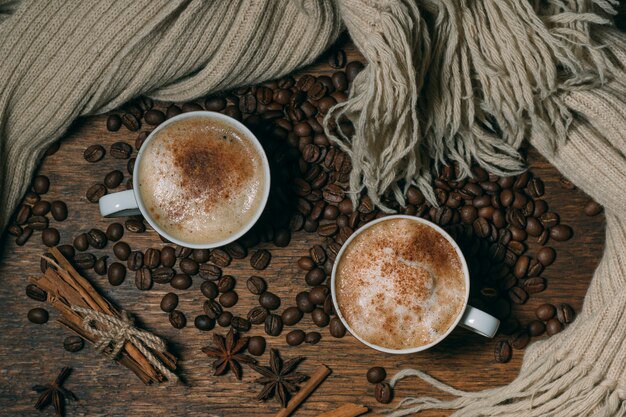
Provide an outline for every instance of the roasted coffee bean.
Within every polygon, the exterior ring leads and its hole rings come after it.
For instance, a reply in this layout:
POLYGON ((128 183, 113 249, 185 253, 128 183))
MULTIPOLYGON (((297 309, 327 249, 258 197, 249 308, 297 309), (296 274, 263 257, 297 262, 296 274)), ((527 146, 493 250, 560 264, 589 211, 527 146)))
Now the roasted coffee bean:
POLYGON ((283 323, 281 317, 276 314, 269 314, 265 321, 264 329, 267 334, 271 336, 278 336, 282 331, 283 327, 283 323))
POLYGON ((210 254, 209 261, 218 266, 223 267, 229 266, 232 260, 230 255, 225 250, 221 249, 214 249, 210 254))
POLYGON ((232 307, 236 304, 238 300, 238 296, 236 292, 234 291, 230 291, 224 293, 219 296, 219 301, 222 306, 226 308, 228 308, 232 307))
POLYGON ((184 103, 182 106, 182 112, 186 113, 189 112, 201 111, 204 109, 199 104, 195 103, 184 103))
POLYGON ((517 286, 515 286, 508 290, 509 299, 516 304, 523 304, 527 301, 528 297, 528 293, 522 288, 517 286))
POLYGON ((124 174, 120 171, 118 170, 114 170, 110 172, 104 177, 104 184, 108 189, 112 189, 118 187, 122 182, 124 178, 124 174))
MULTIPOLYGON (((117 259, 124 261, 128 260, 131 252, 130 246, 125 242, 121 241, 116 243, 113 247, 113 251, 117 259)), ((76 239, 74 242, 74 247, 79 250, 85 250, 76 246, 76 239)))
POLYGON ((250 264, 254 269, 258 270, 262 270, 266 268, 269 264, 271 259, 271 255, 269 251, 262 249, 257 251, 250 257, 250 264))
POLYGON ((79 336, 68 336, 64 339, 63 346, 66 351, 74 353, 80 351, 84 346, 84 340, 79 336))
POLYGON ((314 268, 307 272, 305 279, 306 283, 311 286, 316 286, 320 285, 324 282, 326 278, 326 274, 324 270, 318 267, 314 268))
POLYGON ((546 282, 544 278, 538 277, 532 277, 522 281, 521 285, 526 291, 528 293, 532 294, 541 292, 545 290, 546 286, 546 282))
POLYGON ((44 200, 40 200, 32 206, 32 214, 38 216, 45 216, 50 210, 51 206, 50 202, 44 200))
POLYGON ((190 288, 192 284, 192 280, 190 276, 186 274, 177 274, 171 279, 170 284, 171 286, 176 289, 183 290, 190 288))
POLYGON ((359 73, 364 69, 364 65, 361 62, 357 61, 350 61, 352 62, 348 63, 345 69, 346 75, 349 82, 352 82, 359 73))
POLYGON ((227 102, 225 98, 221 97, 217 97, 213 96, 215 97, 207 97, 204 103, 205 110, 217 112, 221 111, 226 108, 227 102))
POLYGON ((140 269, 143 265, 143 253, 140 251, 132 251, 129 256, 127 260, 127 268, 132 271, 136 271, 140 269))
POLYGON ((595 216, 601 213, 603 209, 601 205, 596 202, 592 200, 589 200, 586 204, 583 210, 584 212, 587 216, 595 216))
POLYGON ((47 228, 49 224, 48 218, 44 216, 31 216, 28 220, 27 224, 31 229, 36 230, 43 230, 47 228))
POLYGON ((124 230, 123 226, 119 223, 111 223, 107 228, 106 232, 106 236, 109 241, 116 242, 120 240, 123 236, 124 234, 124 230))
POLYGON ((554 249, 550 247, 543 247, 538 251, 537 256, 537 260, 545 267, 549 266, 550 265, 554 262, 556 257, 556 253, 554 249))
POLYGON ((275 233, 273 241, 274 243, 277 247, 287 247, 290 242, 291 238, 291 234, 289 230, 287 229, 280 229, 275 233))
POLYGON ((127 142, 118 141, 111 145, 109 153, 113 158, 118 159, 129 159, 132 153, 132 148, 127 142))
POLYGON ((175 275, 175 270, 170 267, 160 267, 152 270, 152 278, 154 282, 161 284, 165 284, 170 282, 175 275))
POLYGON ((79 253, 74 256, 73 261, 74 264, 77 269, 85 270, 93 268, 95 263, 96 259, 94 255, 90 253, 79 253))
POLYGON ((95 184, 88 188, 86 192, 86 198, 92 203, 97 203, 101 197, 107 194, 107 190, 104 184, 95 184))
POLYGON ((106 126, 107 130, 111 132, 115 132, 119 130, 120 129, 122 125, 122 121, 121 117, 117 114, 110 114, 107 119, 106 126))
POLYGON ((298 261, 298 266, 302 269, 308 271, 315 267, 315 263, 311 257, 301 257, 298 261))
POLYGON ((527 275, 529 277, 536 277, 541 274, 543 270, 543 266, 539 261, 535 259, 531 259, 529 265, 527 275))
POLYGON ((284 324, 289 326, 293 325, 297 323, 302 319, 303 315, 302 311, 301 311, 296 307, 288 307, 282 312, 281 317, 284 324))
POLYGON ((263 293, 267 288, 267 285, 264 279, 260 277, 256 276, 252 276, 247 280, 246 285, 248 289, 252 294, 259 295, 263 293))
POLYGON ((347 330, 342 321, 337 317, 333 317, 330 321, 329 327, 329 331, 332 336, 336 338, 340 338, 344 337, 347 331, 347 330))
POLYGON ((35 324, 43 324, 47 322, 49 318, 49 314, 48 314, 47 310, 46 310, 42 308, 33 308, 27 313, 27 317, 29 321, 35 324))
POLYGON ((31 191, 27 191, 24 197, 23 203, 30 205, 34 205, 36 203, 40 200, 40 195, 35 192, 31 191))
POLYGON ((281 303, 280 298, 276 294, 266 291, 260 295, 258 300, 260 305, 270 310, 274 310, 278 309, 281 303))
POLYGON ((572 323, 575 317, 575 313, 572 307, 568 304, 559 304, 556 308, 556 314, 557 318, 561 323, 566 324, 572 323))
POLYGON ((199 270, 199 266, 193 259, 189 258, 184 258, 186 259, 181 259, 179 263, 180 270, 184 273, 191 275, 193 275, 197 274, 199 270))
POLYGON ((177 329, 181 329, 185 327, 186 325, 186 317, 183 312, 182 312, 178 310, 174 310, 170 312, 169 317, 170 324, 175 328, 177 329))
POLYGON ((118 262, 114 262, 109 266, 107 274, 109 282, 112 286, 117 286, 122 284, 126 276, 126 269, 123 264, 118 262))
POLYGON ((87 232, 87 238, 90 246, 95 247, 93 248, 101 249, 105 247, 107 243, 107 239, 106 235, 103 231, 94 228, 87 232))
POLYGON ((568 240, 572 237, 573 233, 572 229, 568 226, 560 224, 555 226, 550 229, 550 237, 557 241, 564 241, 568 240))
POLYGON ((528 217, 526 221, 526 228, 527 234, 531 236, 536 237, 540 236, 543 231, 543 229, 542 225, 538 219, 534 217, 528 217))
POLYGON ((144 116, 144 120, 149 124, 155 126, 153 125, 158 125, 164 122, 166 118, 164 113, 159 110, 153 109, 148 111, 147 111, 144 116))
POLYGON ((225 108, 224 113, 226 115, 240 121, 242 118, 242 114, 238 107, 234 105, 230 105, 225 108))
POLYGON ((311 314, 312 321, 319 327, 324 327, 328 325, 330 321, 330 319, 329 315, 325 313, 323 309, 318 307, 319 308, 314 309, 311 314))
POLYGON ((346 65, 346 54, 344 50, 340 49, 332 49, 329 53, 327 63, 333 68, 339 69, 346 65))
POLYGON ((488 237, 491 231, 491 227, 487 220, 485 218, 479 217, 473 223, 473 225, 474 233, 479 237, 483 238, 488 237))
POLYGON ((25 225, 28 220, 31 214, 31 207, 23 204, 20 207, 16 214, 15 220, 18 225, 25 225))
POLYGON ((554 305, 546 303, 539 306, 535 311, 537 318, 543 321, 547 321, 554 317, 556 314, 556 308, 554 305))
POLYGON ((266 347, 266 343, 265 339, 261 336, 253 336, 249 338, 247 350, 250 354, 254 356, 259 356, 263 355, 266 347))
POLYGON ((142 220, 137 218, 130 218, 125 221, 125 227, 129 232, 136 233, 141 233, 145 232, 146 228, 146 227, 142 220))
POLYGON ((143 145, 143 144, 149 135, 149 132, 145 131, 139 133, 135 141, 135 148, 136 150, 140 150, 143 145))
POLYGON ((526 246, 522 242, 515 240, 510 242, 507 246, 509 250, 513 253, 518 256, 522 255, 526 250, 526 246))
POLYGON ((57 229, 53 228, 47 228, 43 230, 41 235, 43 244, 48 247, 52 247, 58 245, 58 244, 60 240, 60 235, 57 229))
POLYGON ((512 350, 510 345, 508 341, 504 340, 501 340, 496 343, 494 351, 494 356, 496 361, 500 363, 505 363, 509 362, 512 356, 512 350))
POLYGON ((239 98, 239 109, 241 113, 245 114, 249 114, 254 112, 257 108, 257 101, 255 96, 251 94, 245 94, 239 98))
POLYGON ((349 86, 347 78, 345 72, 339 71, 334 73, 331 77, 332 82, 335 89, 339 91, 345 91, 348 87, 349 86))
POLYGON ((342 188, 335 184, 328 184, 324 189, 322 195, 325 201, 332 204, 337 204, 341 202, 344 198, 345 193, 342 188))
POLYGON ((308 313, 312 312, 315 308, 315 304, 311 301, 309 297, 310 293, 306 291, 304 291, 297 294, 296 299, 296 304, 299 310, 304 313, 308 313))
POLYGON ((162 265, 168 267, 173 267, 176 261, 175 251, 173 247, 169 246, 164 246, 161 250, 160 260, 162 265))
POLYGON ((544 227, 548 228, 552 228, 558 225, 559 221, 559 215, 553 212, 547 212, 542 214, 539 217, 540 222, 542 223, 544 227))
POLYGON ((325 286, 319 286, 314 288, 309 292, 309 293, 308 297, 310 302, 316 305, 322 305, 324 302, 329 293, 329 288, 325 286))
POLYGON ((219 294, 218 288, 216 284, 214 282, 210 281, 204 281, 201 285, 200 289, 202 294, 206 297, 210 299, 212 299, 216 298, 219 294))
POLYGON ((247 317, 251 324, 259 324, 264 323, 269 313, 269 311, 265 308, 261 306, 258 306, 253 308, 248 312, 247 317))
POLYGON ((224 247, 225 251, 234 259, 244 259, 247 255, 247 249, 242 243, 238 242, 232 242, 224 247))
POLYGON ((529 267, 530 258, 527 256, 523 255, 518 258, 514 268, 513 272, 516 278, 521 278, 525 277, 528 271, 528 265, 529 267))
POLYGON ((244 319, 243 317, 242 317, 237 316, 233 317, 230 323, 233 329, 237 330, 241 332, 246 332, 252 328, 252 325, 248 319, 244 319))
POLYGON ((318 344, 321 339, 322 335, 318 332, 310 332, 306 334, 305 339, 304 338, 305 343, 313 345, 318 344))
POLYGON ((477 219, 478 215, 477 209, 474 206, 470 205, 466 205, 462 207, 461 206, 460 213, 461 221, 466 224, 473 224, 476 219, 477 219))
MULTIPOLYGON (((143 257, 144 263, 145 266, 151 269, 157 268, 159 266, 160 262, 161 253, 158 249, 150 248, 148 248, 145 252, 143 257)), ((185 272, 184 269, 183 272, 185 272)))
POLYGON ((30 298, 37 301, 46 301, 47 297, 47 292, 40 288, 34 284, 29 284, 26 288, 26 295, 30 298))
POLYGON ((367 372, 366 377, 367 381, 372 384, 377 384, 384 381, 386 377, 387 376, 386 371, 384 368, 379 366, 377 366, 370 368, 367 372))
POLYGON ((375 397, 376 401, 382 404, 388 404, 391 402, 393 395, 393 390, 390 384, 386 382, 381 382, 375 385, 375 397))
MULTIPOLYGON (((201 278, 214 281, 219 279, 222 275, 222 269, 215 265, 209 264, 202 264, 199 268, 199 274, 201 278)), ((163 262, 163 255, 164 255, 162 250, 162 264, 163 262)))
POLYGON ((143 291, 148 290, 152 287, 153 282, 151 272, 148 268, 144 267, 136 270, 135 279, 135 284, 138 289, 143 291))
POLYGON ((171 105, 166 108, 166 116, 168 119, 176 116, 180 114, 182 114, 182 109, 178 106, 174 104, 171 105))
POLYGON ((217 287, 220 293, 223 293, 228 292, 233 290, 236 284, 236 281, 234 277, 230 275, 225 275, 220 278, 217 284, 217 287))
POLYGON ((191 257, 195 262, 199 263, 203 263, 208 261, 210 256, 210 250, 208 249, 194 249, 192 252, 191 257))
POLYGON ((121 123, 129 130, 133 132, 137 131, 140 129, 141 125, 139 121, 137 116, 134 114, 129 113, 125 113, 121 115, 121 123))
POLYGON ((232 313, 225 311, 226 312, 222 312, 220 316, 216 319, 217 323, 222 327, 227 327, 231 326, 232 321, 233 317, 232 313))
POLYGON ((317 101, 323 98, 328 92, 328 88, 326 84, 322 82, 318 79, 311 87, 308 92, 308 96, 311 100, 316 101, 317 101))
POLYGON ((215 319, 221 315, 223 311, 222 306, 217 302, 213 300, 208 300, 204 302, 203 306, 203 310, 210 318, 215 319))
POLYGON ((506 215, 508 221, 511 225, 522 229, 526 228, 527 220, 521 210, 516 208, 508 210, 506 215))
POLYGON ((203 331, 207 331, 212 330, 215 326, 215 320, 210 318, 206 315, 198 315, 194 320, 194 326, 199 330, 203 331))
POLYGON ((89 162, 94 163, 100 161, 104 156, 106 152, 103 146, 99 145, 92 145, 85 149, 83 156, 85 160, 89 162))
POLYGON ((45 194, 49 191, 50 182, 48 177, 44 175, 37 175, 33 180, 32 187, 33 191, 38 194, 45 194))
POLYGON ((544 194, 544 185, 542 180, 536 177, 533 177, 528 184, 527 189, 528 192, 531 196, 535 198, 540 197, 544 194))
POLYGON ((553 319, 548 320, 546 324, 546 331, 549 336, 552 336, 562 331, 563 329, 563 324, 556 318, 551 318, 553 319))
POLYGON ((545 324, 541 321, 537 320, 532 320, 528 325, 528 332, 532 337, 536 337, 541 335, 545 332, 546 328, 545 324))
POLYGON ((94 272, 95 272, 99 275, 103 276, 107 274, 108 267, 107 262, 107 260, 108 256, 103 256, 99 258, 95 261, 94 268, 94 272))
POLYGON ((68 244, 63 244, 65 245, 60 245, 57 247, 62 254, 67 258, 73 258, 75 254, 75 250, 74 247, 68 244))
POLYGON ((309 252, 311 258, 316 264, 321 265, 324 263, 327 258, 326 252, 325 251, 321 245, 316 245, 311 248, 309 252))
POLYGON ((525 330, 521 330, 517 332, 510 338, 510 343, 513 348, 518 349, 523 349, 527 346, 530 341, 530 337, 529 333, 525 330))
POLYGON ((286 343, 290 346, 297 346, 303 343, 306 335, 305 332, 299 329, 297 329, 290 332, 286 335, 286 343))

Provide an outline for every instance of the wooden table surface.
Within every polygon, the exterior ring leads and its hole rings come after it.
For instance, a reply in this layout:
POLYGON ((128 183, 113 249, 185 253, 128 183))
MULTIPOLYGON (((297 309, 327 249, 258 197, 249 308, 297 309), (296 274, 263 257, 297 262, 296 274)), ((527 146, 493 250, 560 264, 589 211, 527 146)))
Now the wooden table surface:
MULTIPOLYGON (((77 353, 66 352, 62 347, 63 338, 71 333, 56 322, 57 315, 50 309, 52 319, 45 325, 31 324, 26 317, 28 310, 41 304, 26 297, 24 291, 29 276, 39 274, 39 257, 45 249, 37 233, 24 247, 17 247, 12 239, 4 238, 0 258, 0 410, 2 415, 33 416, 36 397, 30 386, 50 381, 63 365, 75 368, 66 385, 80 400, 67 406, 67 416, 166 416, 173 415, 245 416, 272 415, 279 409, 275 402, 261 403, 254 399, 260 387, 252 382, 257 375, 246 369, 242 383, 231 375, 212 377, 209 359, 199 349, 209 343, 211 335, 193 328, 193 319, 201 310, 203 300, 197 279, 189 290, 179 291, 181 309, 187 314, 189 325, 182 330, 174 330, 159 307, 160 298, 172 288, 161 284, 146 292, 137 291, 131 276, 120 287, 111 287, 106 280, 92 273, 88 275, 107 297, 138 316, 145 328, 165 338, 179 355, 180 373, 188 383, 175 386, 145 386, 128 370, 100 356, 89 346, 77 353)), ((515 351, 511 363, 497 364, 492 356, 495 342, 457 328, 444 342, 427 352, 401 356, 380 353, 365 347, 349 335, 342 339, 333 339, 325 327, 322 341, 314 346, 288 347, 284 340, 285 330, 279 338, 268 338, 268 346, 279 348, 284 358, 300 355, 307 357, 299 369, 310 375, 319 363, 327 364, 334 372, 297 411, 296 416, 314 416, 349 402, 364 404, 376 411, 389 409, 405 396, 442 396, 436 390, 414 379, 400 383, 391 406, 378 406, 373 397, 373 387, 364 378, 369 366, 383 365, 391 375, 406 367, 420 369, 458 388, 471 391, 500 386, 514 379, 521 364, 523 351, 515 351)), ((566 190, 559 184, 560 174, 532 150, 528 159, 532 171, 545 181, 547 202, 575 232, 574 238, 567 242, 551 242, 557 251, 557 261, 543 274, 548 280, 548 290, 532 297, 527 304, 515 307, 513 313, 523 324, 531 320, 535 308, 543 302, 569 302, 579 311, 588 284, 602 252, 604 237, 604 216, 586 217, 581 209, 588 198, 578 190, 566 190)), ((126 161, 108 157, 102 162, 90 165, 82 157, 84 149, 91 144, 102 143, 106 148, 119 139, 134 143, 136 134, 124 129, 112 134, 105 129, 106 115, 80 119, 62 141, 61 149, 42 163, 40 172, 50 177, 51 187, 46 200, 63 199, 69 206, 69 219, 54 226, 60 230, 63 243, 69 243, 77 233, 95 227, 105 229, 111 220, 101 219, 97 205, 86 201, 85 190, 112 169, 119 169, 126 174, 126 161)), ((277 248, 269 244, 258 245, 271 249, 273 257, 269 268, 261 273, 269 283, 270 290, 280 295, 284 306, 293 305, 294 296, 305 287, 303 275, 294 262, 307 253, 310 246, 323 238, 298 231, 287 248, 277 248)), ((231 311, 244 315, 257 302, 245 288, 245 279, 254 272, 249 265, 249 258, 232 263, 225 271, 238 277, 239 302, 231 311)), ((151 230, 139 235, 126 232, 124 239, 137 249, 163 246, 156 233, 151 230)), ((323 59, 305 72, 331 73, 323 59)), ((297 327, 306 330, 317 329, 307 316, 297 327)), ((262 329, 255 325, 249 335, 262 334, 262 329)), ((112 255, 110 245, 96 253, 112 255)), ((359 56, 347 45, 351 58, 359 56)), ((448 413, 435 412, 423 415, 440 416, 448 413)), ((267 362, 269 348, 260 361, 267 362)), ((41 415, 54 415, 50 409, 41 415)))

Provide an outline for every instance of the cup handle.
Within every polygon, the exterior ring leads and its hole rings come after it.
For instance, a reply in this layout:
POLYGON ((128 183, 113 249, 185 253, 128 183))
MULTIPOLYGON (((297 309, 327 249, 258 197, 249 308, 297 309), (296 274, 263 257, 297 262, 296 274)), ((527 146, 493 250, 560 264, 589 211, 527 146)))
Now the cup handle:
POLYGON ((102 196, 99 200, 99 206, 102 217, 117 217, 137 215, 141 214, 138 204, 135 197, 134 191, 132 189, 102 196))
POLYGON ((461 319, 460 326, 483 336, 490 338, 494 337, 498 329, 500 322, 499 320, 491 315, 469 305, 468 305, 461 319))

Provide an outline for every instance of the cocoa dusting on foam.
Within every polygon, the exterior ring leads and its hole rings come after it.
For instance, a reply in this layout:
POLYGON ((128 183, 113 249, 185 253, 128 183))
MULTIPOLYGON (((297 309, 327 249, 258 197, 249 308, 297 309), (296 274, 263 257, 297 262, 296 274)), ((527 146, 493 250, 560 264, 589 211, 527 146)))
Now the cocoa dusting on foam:
POLYGON ((167 126, 155 134, 144 150, 139 169, 141 180, 139 186, 141 197, 153 220, 167 232, 181 240, 193 243, 212 243, 226 238, 249 222, 262 203, 266 185, 262 158, 252 142, 241 132, 228 124, 199 117, 180 121, 167 126))
POLYGON ((393 349, 402 349, 422 346, 434 342, 444 335, 461 312, 465 299, 465 284, 461 262, 453 246, 443 237, 430 227, 409 219, 393 219, 376 224, 359 234, 345 251, 338 266, 336 280, 337 300, 342 314, 354 332, 370 343, 393 349))

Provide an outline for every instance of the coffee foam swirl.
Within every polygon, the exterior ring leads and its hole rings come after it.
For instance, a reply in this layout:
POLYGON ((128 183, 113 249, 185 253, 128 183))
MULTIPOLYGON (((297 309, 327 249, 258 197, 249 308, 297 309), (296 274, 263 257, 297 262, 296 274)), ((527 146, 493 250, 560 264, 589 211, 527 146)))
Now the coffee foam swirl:
POLYGON ((379 346, 394 349, 403 349, 423 346, 438 340, 447 332, 461 312, 465 301, 465 282, 461 261, 452 244, 431 227, 410 219, 391 219, 374 225, 360 233, 350 244, 343 254, 338 265, 335 285, 338 305, 344 318, 353 331, 366 341, 379 346))
POLYGON ((208 244, 226 239, 247 224, 256 213, 263 200, 266 184, 265 174, 261 155, 247 136, 235 128, 225 123, 199 117, 175 122, 158 131, 144 149, 139 168, 139 188, 142 200, 152 219, 169 234, 182 241, 199 244, 208 244))

